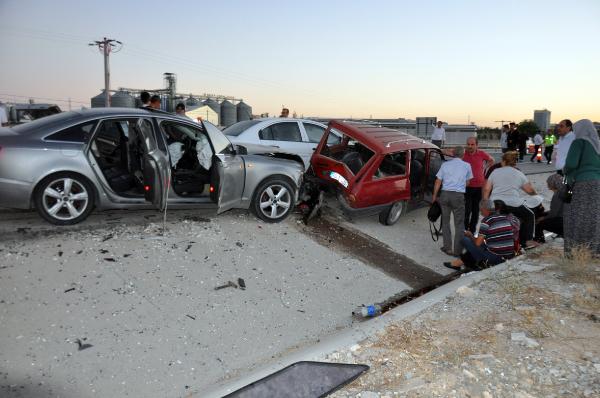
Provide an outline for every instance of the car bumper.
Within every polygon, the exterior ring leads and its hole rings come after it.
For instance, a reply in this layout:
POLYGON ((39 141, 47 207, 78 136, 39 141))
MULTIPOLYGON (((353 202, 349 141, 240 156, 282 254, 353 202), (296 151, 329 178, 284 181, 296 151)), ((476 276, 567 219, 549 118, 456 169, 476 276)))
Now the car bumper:
POLYGON ((23 209, 27 209, 31 208, 30 197, 31 199, 32 186, 30 182, 27 182, 16 180, 0 178, 0 207, 23 209))

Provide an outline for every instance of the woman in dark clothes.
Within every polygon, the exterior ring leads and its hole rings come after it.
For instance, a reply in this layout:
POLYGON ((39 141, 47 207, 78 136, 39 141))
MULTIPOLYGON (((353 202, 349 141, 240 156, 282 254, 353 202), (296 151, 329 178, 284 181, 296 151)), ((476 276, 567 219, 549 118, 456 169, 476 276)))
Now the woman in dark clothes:
POLYGON ((571 250, 578 246, 587 246, 594 256, 600 257, 600 140, 593 124, 590 120, 584 119, 573 124, 575 139, 571 145, 568 153, 563 171, 568 183, 572 186, 572 200, 570 204, 565 204, 564 219, 564 231, 565 253, 569 254, 571 250))
POLYGON ((563 203, 559 196, 559 190, 563 183, 563 177, 557 174, 553 174, 547 178, 547 186, 553 193, 550 205, 550 210, 542 214, 538 217, 536 217, 535 240, 538 242, 545 242, 544 234, 544 230, 554 233, 560 236, 563 236, 563 203))

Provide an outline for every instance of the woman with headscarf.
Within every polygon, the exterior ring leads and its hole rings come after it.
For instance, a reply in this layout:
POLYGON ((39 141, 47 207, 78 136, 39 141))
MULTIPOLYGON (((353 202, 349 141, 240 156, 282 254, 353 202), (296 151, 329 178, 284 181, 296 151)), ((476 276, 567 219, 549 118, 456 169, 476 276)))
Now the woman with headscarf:
POLYGON ((564 231, 565 253, 569 254, 572 249, 578 246, 586 246, 591 250, 593 255, 600 257, 600 140, 596 129, 591 121, 586 118, 577 122, 573 125, 575 138, 569 150, 563 171, 568 183, 572 188, 572 202, 565 206, 564 217, 564 231))
POLYGON ((548 189, 553 192, 550 205, 550 210, 536 217, 535 240, 538 242, 545 242, 544 234, 544 230, 563 236, 563 203, 558 192, 563 184, 563 177, 558 174, 553 174, 548 177, 547 182, 548 189))

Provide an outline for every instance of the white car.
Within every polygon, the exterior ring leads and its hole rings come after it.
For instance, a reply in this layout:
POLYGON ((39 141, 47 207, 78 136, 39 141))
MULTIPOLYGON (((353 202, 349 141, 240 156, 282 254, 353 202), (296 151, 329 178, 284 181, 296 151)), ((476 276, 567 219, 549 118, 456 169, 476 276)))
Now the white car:
MULTIPOLYGON (((248 144, 257 144, 271 146, 285 152, 299 155, 302 159, 306 169, 308 169, 312 155, 327 127, 327 126, 321 123, 305 119, 283 118, 263 118, 239 122, 228 127, 223 132, 229 139, 232 143, 241 145, 248 144)), ((331 133, 329 137, 330 145, 340 141, 340 136, 331 133)))

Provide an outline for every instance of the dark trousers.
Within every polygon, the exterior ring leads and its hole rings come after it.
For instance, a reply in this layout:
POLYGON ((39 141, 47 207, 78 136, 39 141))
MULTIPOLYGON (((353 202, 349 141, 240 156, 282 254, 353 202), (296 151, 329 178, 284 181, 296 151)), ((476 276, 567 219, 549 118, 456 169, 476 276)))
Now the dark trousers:
POLYGON ((465 265, 469 268, 477 268, 478 264, 483 261, 487 262, 487 266, 496 265, 505 261, 503 258, 488 250, 485 245, 477 246, 471 239, 467 237, 463 237, 462 242, 463 247, 466 249, 466 253, 462 254, 461 258, 465 265))
POLYGON ((464 226, 465 230, 468 230, 475 234, 477 224, 479 219, 479 207, 482 197, 482 188, 478 187, 467 187, 465 194, 465 213, 464 226))
POLYGON ((544 155, 548 163, 552 162, 551 161, 552 156, 553 152, 553 145, 548 145, 550 146, 546 146, 544 153, 544 155))
POLYGON ((523 161, 524 158, 527 151, 527 150, 526 146, 519 146, 518 150, 519 152, 519 160, 523 161))
POLYGON ((507 206, 507 210, 519 219, 520 221, 519 240, 522 247, 526 247, 526 241, 533 239, 535 228, 535 217, 533 211, 526 206, 522 205, 523 206, 515 207, 507 206))
POLYGON ((536 224, 536 230, 535 237, 536 235, 536 240, 544 242, 544 231, 548 231, 556 234, 562 237, 563 233, 563 217, 549 217, 543 219, 536 224))
MULTIPOLYGON (((541 146, 542 145, 535 145, 534 149, 534 153, 532 155, 530 159, 532 162, 534 161, 538 153, 538 151, 541 146)), ((538 162, 541 162, 541 160, 538 160, 538 162)))

